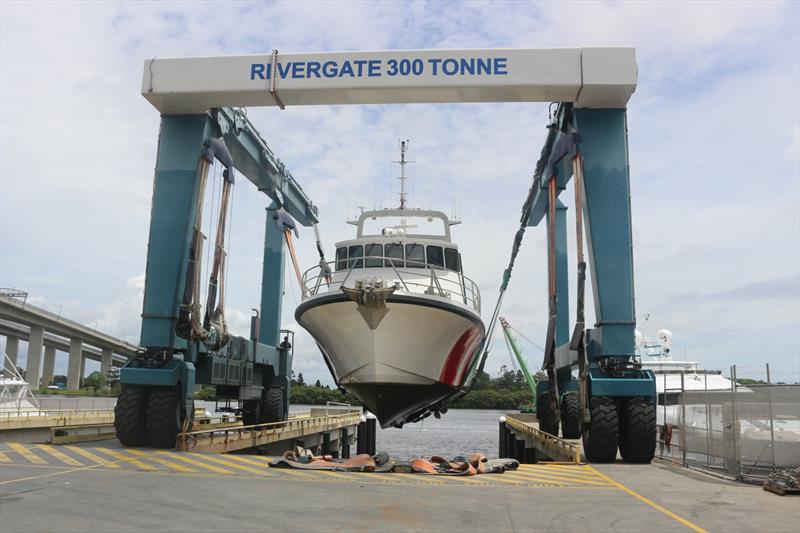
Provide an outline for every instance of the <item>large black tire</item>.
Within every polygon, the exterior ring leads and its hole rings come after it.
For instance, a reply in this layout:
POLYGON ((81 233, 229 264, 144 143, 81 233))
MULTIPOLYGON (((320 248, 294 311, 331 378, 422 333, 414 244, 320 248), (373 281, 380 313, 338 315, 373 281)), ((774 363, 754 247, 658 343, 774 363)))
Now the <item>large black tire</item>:
POLYGON ((630 463, 649 464, 654 457, 656 445, 656 410, 649 399, 637 397, 629 399, 623 403, 625 409, 622 414, 619 438, 619 448, 623 461, 630 463))
POLYGON ((261 400, 244 400, 242 407, 242 425, 247 426, 256 425, 260 423, 261 404, 261 400))
POLYGON ((148 440, 145 421, 148 398, 148 389, 143 387, 123 385, 114 410, 115 415, 114 424, 117 438, 124 446, 143 446, 147 444, 148 440))
POLYGON ((549 393, 545 393, 537 397, 537 416, 539 423, 539 429, 544 432, 553 435, 557 437, 559 434, 559 421, 552 407, 549 393))
POLYGON ((577 439, 581 437, 580 420, 581 422, 581 408, 578 394, 570 392, 563 395, 561 403, 561 428, 564 439, 577 439))
POLYGON ((149 444, 153 447, 158 448, 175 449, 177 437, 181 430, 181 424, 182 420, 180 402, 179 389, 170 387, 157 387, 151 391, 147 406, 146 425, 149 444))
POLYGON ((262 423, 282 422, 286 420, 288 415, 285 408, 283 399, 284 393, 283 389, 274 387, 268 389, 262 402, 261 409, 261 417, 262 423))
POLYGON ((590 417, 590 422, 582 425, 582 436, 583 446, 587 461, 597 463, 610 463, 616 461, 619 432, 619 421, 615 399, 604 397, 593 397, 589 399, 590 417))

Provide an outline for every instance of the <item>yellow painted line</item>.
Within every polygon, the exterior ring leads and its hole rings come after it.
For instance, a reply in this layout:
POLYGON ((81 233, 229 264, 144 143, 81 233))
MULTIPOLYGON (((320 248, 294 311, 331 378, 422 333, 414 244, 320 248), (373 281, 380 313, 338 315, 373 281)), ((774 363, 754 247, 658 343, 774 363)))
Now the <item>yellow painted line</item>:
POLYGON ((593 471, 613 485, 623 491, 653 508, 671 518, 691 529, 699 533, 709 533, 705 529, 658 504, 607 476, 593 467, 589 466, 593 471))
POLYGON ((540 479, 532 478, 513 477, 508 475, 506 472, 502 474, 488 474, 485 476, 495 483, 503 484, 528 485, 548 485, 562 487, 568 486, 566 483, 558 481, 544 481, 540 479))
POLYGON ((265 476, 271 476, 272 474, 268 473, 265 468, 258 469, 235 463, 234 461, 227 460, 220 457, 209 454, 192 454, 195 459, 210 461, 229 467, 265 476))
MULTIPOLYGON (((225 454, 224 456, 226 460, 231 460, 261 467, 266 469, 270 468, 267 462, 255 460, 256 459, 251 458, 256 456, 246 456, 242 454, 225 454)), ((196 455, 202 455, 201 453, 196 455)))
POLYGON ((210 464, 193 459, 186 454, 182 453, 175 453, 169 456, 173 458, 216 473, 220 474, 233 475, 234 473, 233 471, 221 468, 214 465, 210 464))
POLYGON ((7 443, 10 448, 21 455, 30 462, 36 464, 46 464, 46 461, 39 457, 30 450, 21 444, 12 442, 13 443, 7 443))
POLYGON ((276 473, 281 472, 279 473, 283 475, 287 475, 290 477, 294 477, 303 480, 312 480, 310 481, 318 480, 305 471, 300 471, 289 468, 275 468, 276 473))
POLYGON ((95 450, 104 453, 113 457, 116 459, 129 463, 143 470, 150 471, 154 471, 159 470, 155 467, 150 465, 117 451, 105 448, 95 448, 95 450))
POLYGON ((105 467, 117 469, 122 468, 117 464, 107 460, 97 455, 86 449, 80 447, 74 446, 64 446, 64 448, 69 450, 82 456, 96 463, 105 467))
POLYGON ((0 453, 0 462, 11 462, 11 460, 5 453, 1 452, 0 453))
POLYGON ((69 465, 74 466, 84 466, 82 463, 65 454, 54 447, 50 445, 37 444, 36 447, 47 453, 51 455, 57 459, 69 465))
MULTIPOLYGON (((563 484, 585 484, 597 486, 610 486, 609 483, 604 480, 590 480, 560 477, 561 476, 535 473, 526 473, 524 474, 514 474, 510 475, 511 478, 522 479, 544 482, 551 482, 563 484)), ((508 474, 501 474, 504 476, 508 474)))
POLYGON ((195 473, 195 470, 177 463, 162 458, 151 452, 146 452, 139 450, 129 448, 125 450, 132 454, 149 459, 179 472, 186 473, 195 473))
POLYGON ((565 473, 558 471, 554 471, 547 469, 542 469, 538 470, 531 470, 512 472, 507 472, 517 475, 539 475, 552 476, 567 479, 582 480, 599 481, 605 484, 607 483, 602 477, 597 476, 592 472, 575 472, 565 473))

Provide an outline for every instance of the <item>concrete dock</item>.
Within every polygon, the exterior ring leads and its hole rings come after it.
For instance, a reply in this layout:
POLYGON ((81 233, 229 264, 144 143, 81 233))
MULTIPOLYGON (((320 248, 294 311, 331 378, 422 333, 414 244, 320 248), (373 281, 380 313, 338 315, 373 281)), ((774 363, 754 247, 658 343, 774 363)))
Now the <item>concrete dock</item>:
POLYGON ((123 448, 115 441, 68 446, 0 444, 0 524, 3 532, 60 531, 193 531, 262 529, 296 531, 363 530, 400 531, 727 531, 797 531, 800 520, 800 498, 775 496, 758 487, 733 483, 665 464, 639 465, 579 465, 563 463, 524 464, 517 472, 461 478, 412 474, 379 474, 301 471, 269 468, 267 456, 178 452, 123 448))

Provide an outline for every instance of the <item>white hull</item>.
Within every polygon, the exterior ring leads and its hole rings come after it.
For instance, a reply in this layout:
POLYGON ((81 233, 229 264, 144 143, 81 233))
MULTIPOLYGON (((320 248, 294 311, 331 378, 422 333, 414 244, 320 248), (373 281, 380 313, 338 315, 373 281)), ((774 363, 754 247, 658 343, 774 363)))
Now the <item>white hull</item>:
POLYGON ((310 332, 322 350, 338 384, 358 395, 378 417, 384 426, 403 421, 410 415, 447 397, 470 384, 469 368, 478 358, 485 333, 483 324, 478 315, 466 307, 434 297, 419 295, 391 296, 386 305, 388 311, 374 330, 358 311, 358 305, 342 294, 326 293, 307 299, 297 310, 296 317, 299 323, 310 332), (394 397, 408 393, 408 398, 394 397))

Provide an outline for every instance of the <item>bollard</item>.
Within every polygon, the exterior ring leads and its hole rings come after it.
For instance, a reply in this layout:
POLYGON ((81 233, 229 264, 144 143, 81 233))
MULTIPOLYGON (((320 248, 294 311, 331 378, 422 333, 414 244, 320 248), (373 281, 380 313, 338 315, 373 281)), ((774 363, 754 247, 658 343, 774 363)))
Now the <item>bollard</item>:
POLYGON ((366 422, 367 444, 367 451, 365 452, 372 456, 376 454, 376 425, 377 419, 371 416, 368 416, 366 422))
POLYGON ((525 439, 516 440, 516 450, 515 457, 521 464, 525 462, 525 439))
POLYGON ((507 434, 505 421, 505 417, 500 417, 499 424, 499 440, 498 457, 503 458, 507 457, 508 453, 507 442, 507 434))
POLYGON ((356 442, 356 452, 358 455, 366 453, 366 442, 367 438, 366 423, 366 419, 362 417, 362 420, 357 427, 356 442))
POLYGON ((341 458, 346 459, 350 458, 350 452, 349 435, 348 428, 340 428, 340 437, 339 437, 341 452, 341 458))

